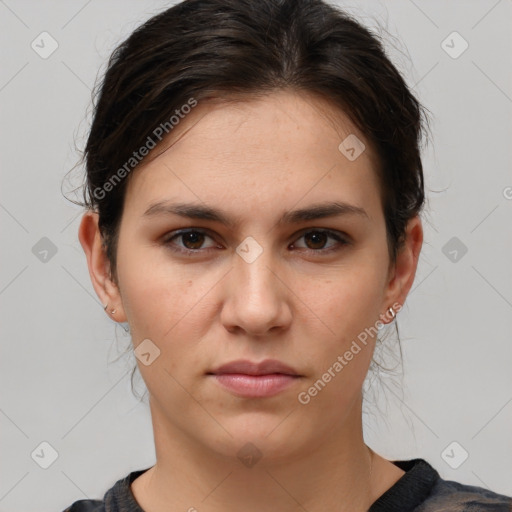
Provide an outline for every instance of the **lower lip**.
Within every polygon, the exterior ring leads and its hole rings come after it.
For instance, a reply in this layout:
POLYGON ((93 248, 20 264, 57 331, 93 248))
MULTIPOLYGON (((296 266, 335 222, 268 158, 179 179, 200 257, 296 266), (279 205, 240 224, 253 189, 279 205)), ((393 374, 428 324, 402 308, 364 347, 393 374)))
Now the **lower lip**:
POLYGON ((219 384, 234 393, 240 396, 249 398, 266 397, 275 395, 284 390, 294 383, 298 378, 298 376, 279 374, 256 375, 238 374, 218 374, 214 376, 219 384))

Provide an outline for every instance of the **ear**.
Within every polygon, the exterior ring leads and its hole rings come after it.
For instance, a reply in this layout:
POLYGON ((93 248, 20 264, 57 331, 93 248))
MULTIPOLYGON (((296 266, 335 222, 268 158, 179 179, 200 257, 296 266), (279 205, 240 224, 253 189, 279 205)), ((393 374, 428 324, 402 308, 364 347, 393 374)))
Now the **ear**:
POLYGON ((103 305, 108 305, 106 310, 107 314, 117 322, 126 322, 126 317, 121 298, 118 286, 111 278, 110 263, 107 258, 102 245, 103 241, 98 224, 99 217, 98 213, 89 210, 83 216, 79 228, 78 236, 83 249, 86 255, 89 273, 91 278, 92 284, 97 294, 103 305), (114 314, 111 310, 115 310, 114 314))
POLYGON ((402 247, 397 256, 395 264, 390 265, 387 283, 384 296, 383 308, 386 312, 391 306, 396 313, 402 308, 414 280, 418 263, 419 256, 423 241, 423 230, 421 221, 418 215, 409 220, 406 229, 406 236, 402 247))

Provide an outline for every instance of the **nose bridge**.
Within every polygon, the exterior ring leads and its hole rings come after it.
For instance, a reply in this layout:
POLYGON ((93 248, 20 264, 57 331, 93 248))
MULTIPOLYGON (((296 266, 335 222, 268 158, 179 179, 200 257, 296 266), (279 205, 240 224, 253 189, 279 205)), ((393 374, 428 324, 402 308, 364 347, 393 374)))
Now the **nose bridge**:
POLYGON ((276 326, 282 326, 290 320, 291 316, 288 311, 283 285, 276 276, 274 268, 276 264, 271 249, 265 247, 252 237, 247 237, 236 249, 233 259, 233 268, 229 275, 230 282, 228 295, 224 307, 223 319, 226 325, 232 327, 237 326, 253 334, 261 334, 276 326))
POLYGON ((270 269, 274 266, 272 252, 269 247, 265 247, 252 236, 247 236, 239 245, 236 249, 236 256, 234 260, 235 271, 233 276, 237 285, 241 286, 245 290, 248 295, 248 300, 254 294, 261 299, 268 293, 269 297, 275 293, 276 278, 270 269))

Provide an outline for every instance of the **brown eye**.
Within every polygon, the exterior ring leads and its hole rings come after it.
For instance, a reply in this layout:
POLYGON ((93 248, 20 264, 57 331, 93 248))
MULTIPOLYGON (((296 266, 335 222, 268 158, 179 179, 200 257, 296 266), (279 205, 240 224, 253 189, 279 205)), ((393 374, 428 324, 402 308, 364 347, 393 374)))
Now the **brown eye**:
POLYGON ((171 233, 163 239, 163 244, 175 252, 191 254, 195 252, 203 252, 208 251, 216 247, 213 242, 209 246, 203 247, 207 240, 208 239, 213 240, 211 236, 201 230, 193 229, 192 229, 171 233))
POLYGON ((312 249, 323 249, 329 237, 325 232, 312 231, 305 234, 304 238, 308 247, 312 249))
POLYGON ((185 247, 185 248, 189 249, 196 250, 201 248, 201 246, 204 242, 205 235, 203 233, 195 231, 189 231, 191 232, 182 233, 180 236, 185 247))
POLYGON ((344 245, 349 245, 349 241, 335 232, 329 230, 311 229, 308 231, 304 232, 298 240, 304 239, 304 245, 300 245, 296 243, 292 244, 293 248, 302 249, 308 252, 321 254, 341 249, 344 245), (335 240, 329 244, 329 239, 335 240))

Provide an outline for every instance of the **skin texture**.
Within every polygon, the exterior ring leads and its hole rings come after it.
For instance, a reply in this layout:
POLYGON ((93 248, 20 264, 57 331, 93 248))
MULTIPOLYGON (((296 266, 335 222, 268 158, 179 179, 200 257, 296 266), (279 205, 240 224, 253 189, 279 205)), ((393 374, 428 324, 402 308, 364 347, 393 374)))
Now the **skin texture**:
POLYGON ((372 326, 394 303, 403 304, 413 282, 423 238, 421 222, 417 216, 408 223, 406 242, 394 266, 390 264, 379 185, 369 144, 344 115, 318 97, 282 90, 261 98, 229 103, 203 101, 170 133, 166 150, 135 169, 128 185, 118 241, 117 284, 109 276, 109 265, 102 251, 96 213, 85 213, 78 231, 95 291, 118 322, 129 322, 134 347, 149 338, 161 352, 149 366, 137 362, 149 392, 157 460, 156 465, 133 482, 132 492, 143 509, 152 512, 167 510, 232 511, 364 510, 403 475, 403 471, 365 446, 362 433, 362 386, 374 351, 374 338, 338 373, 306 406, 298 402, 297 394, 310 388, 365 329, 372 326), (302 376, 275 397, 244 399, 222 388, 208 372, 222 364, 239 359, 258 361, 275 358, 293 367, 302 376), (191 219, 171 214, 143 218, 148 205, 161 200, 188 202, 222 209, 235 224, 229 227, 216 221, 191 219), (278 226, 277 221, 284 212, 327 201, 343 201, 363 208, 368 216, 348 214, 278 226), (350 132, 366 143, 366 150, 352 162, 337 149, 350 132), (250 235, 264 251, 250 264, 237 254, 235 249, 250 235), (263 457, 251 468, 241 463, 236 453, 249 442, 256 446, 263 457), (195 241, 181 237, 165 242, 164 237, 179 229, 194 227, 209 232, 195 241), (305 234, 316 229, 332 229, 350 242, 343 246, 330 237, 310 240, 305 234), (197 249, 191 256, 173 252, 169 246, 197 249))

